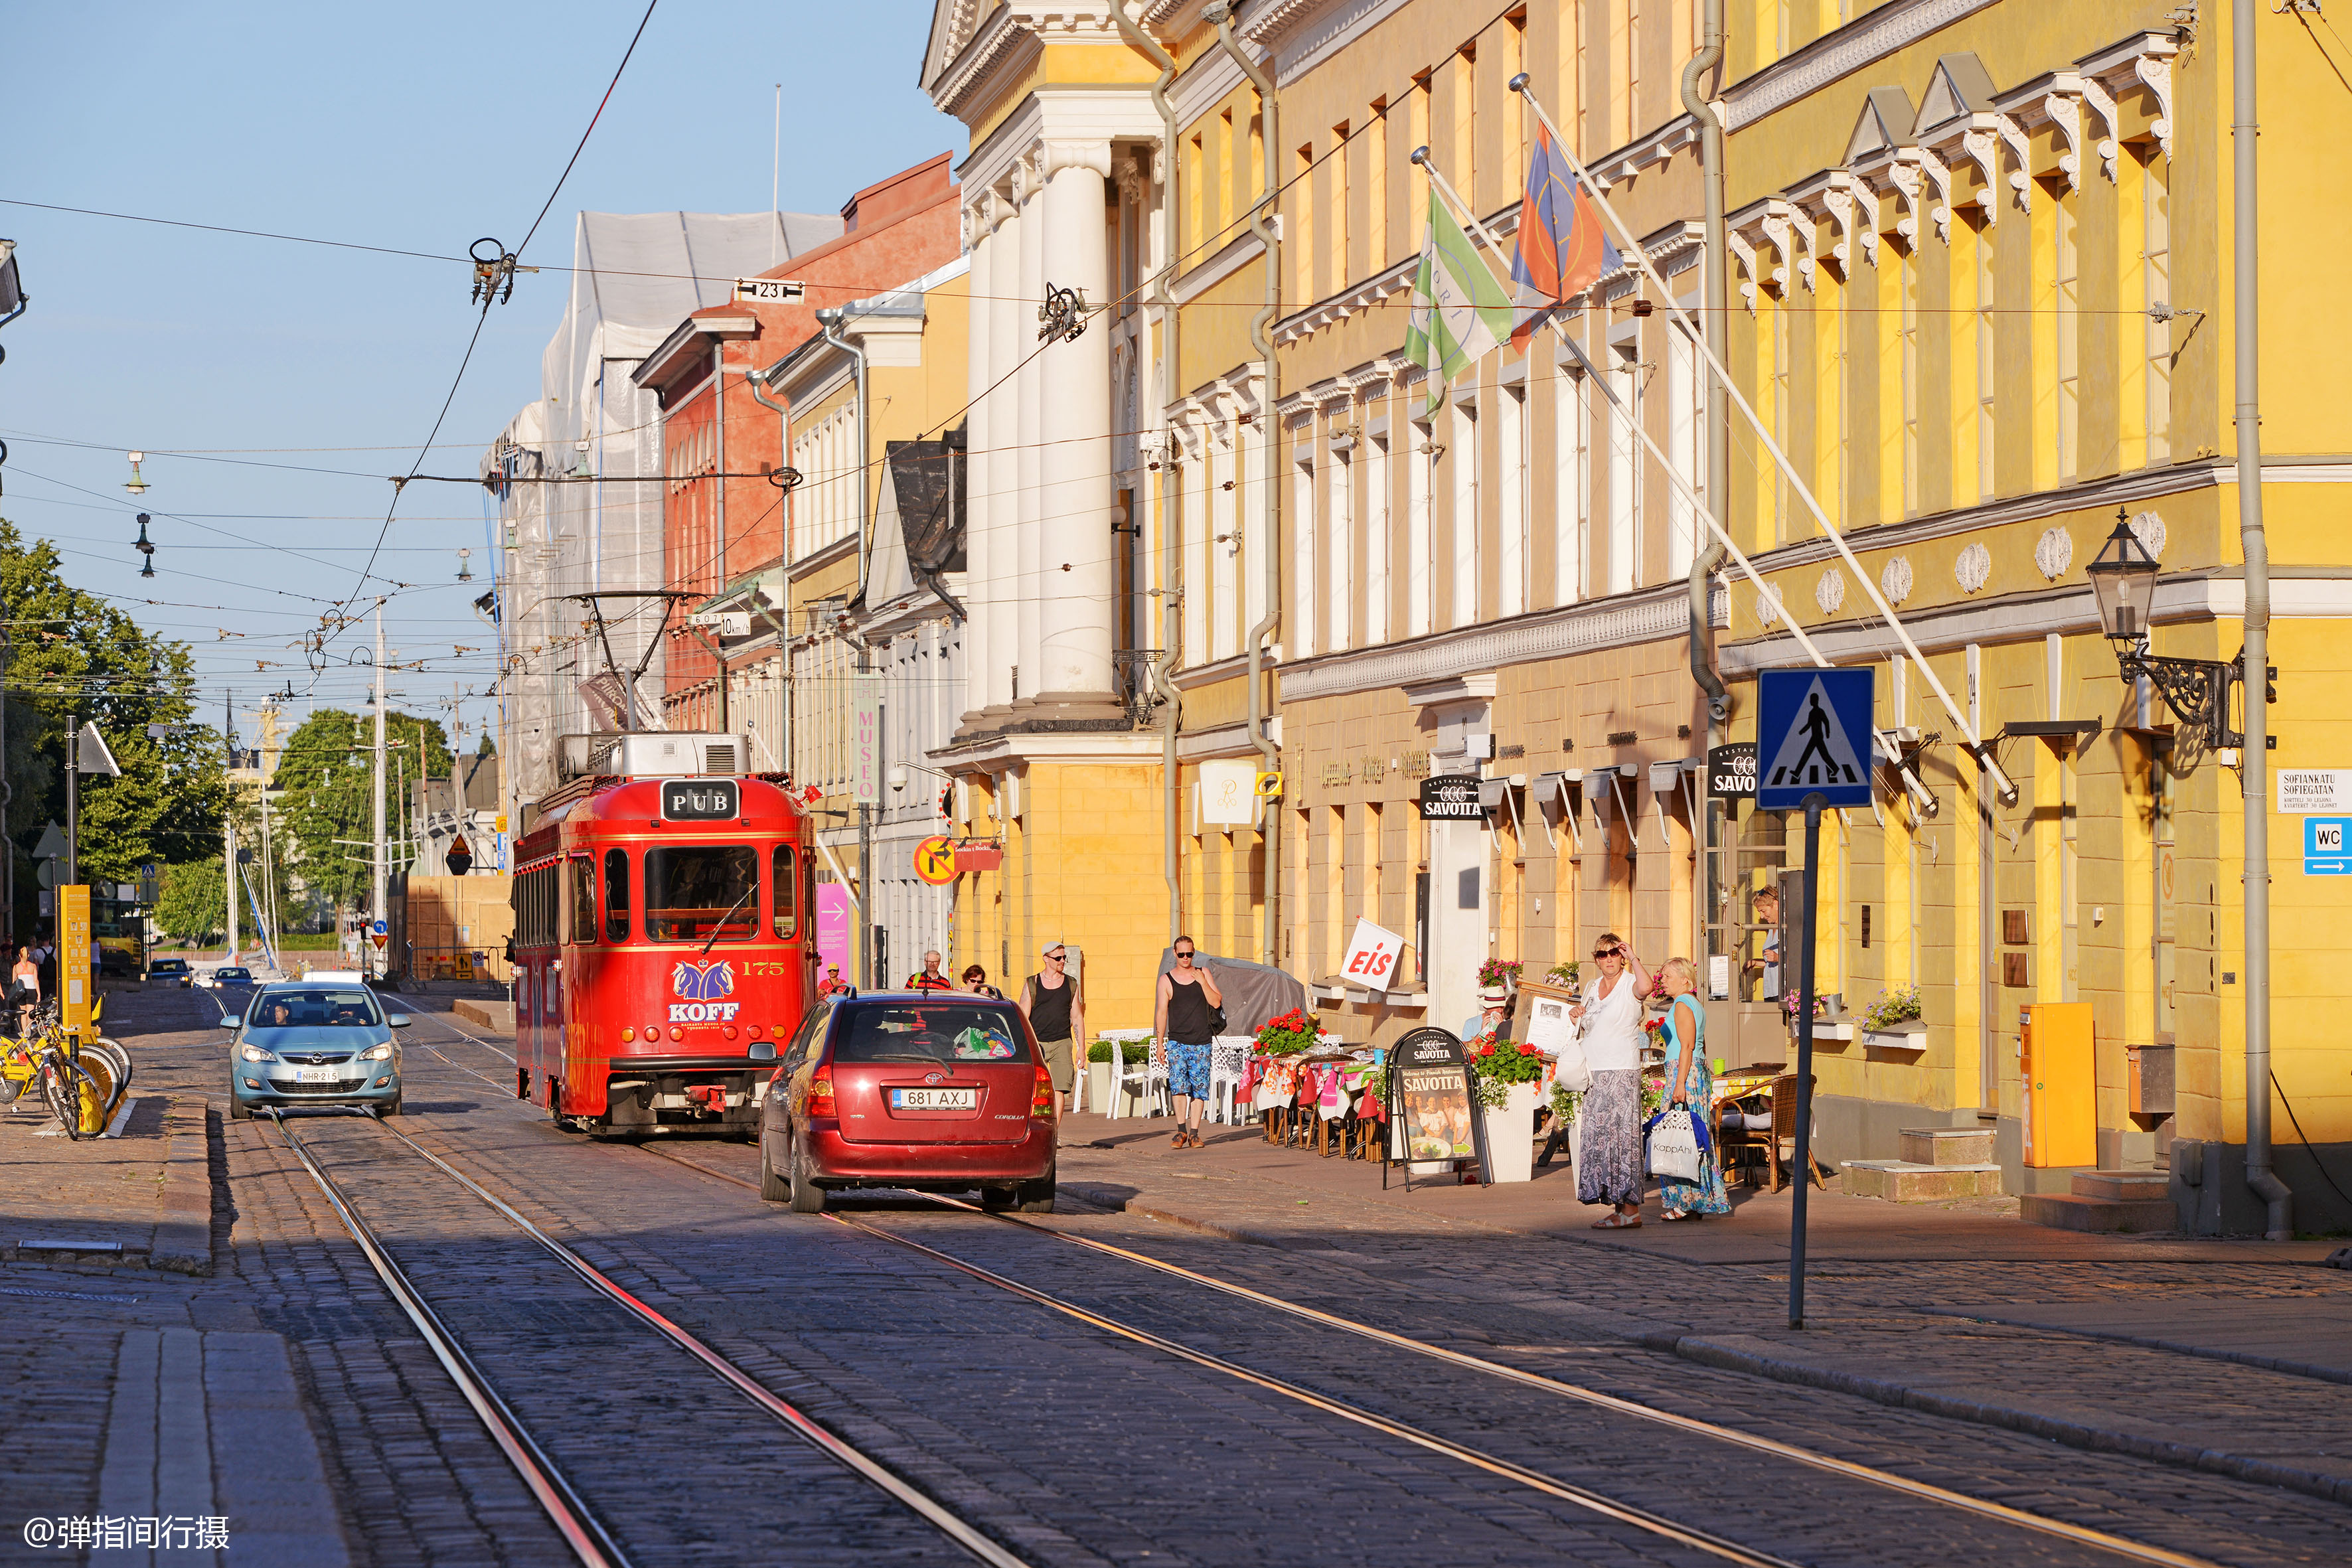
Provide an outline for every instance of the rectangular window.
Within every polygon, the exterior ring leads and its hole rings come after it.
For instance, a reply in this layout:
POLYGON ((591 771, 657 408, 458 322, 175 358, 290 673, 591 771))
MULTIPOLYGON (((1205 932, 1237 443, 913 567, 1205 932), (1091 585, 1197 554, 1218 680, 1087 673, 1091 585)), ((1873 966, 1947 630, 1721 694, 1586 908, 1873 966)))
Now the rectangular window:
POLYGON ((1638 0, 1612 0, 1609 5, 1608 92, 1608 146, 1622 147, 1632 140, 1633 121, 1633 96, 1637 70, 1635 11, 1638 0))
POLYGON ((607 850, 604 859, 604 940, 611 943, 622 943, 631 940, 629 855, 625 849, 607 850))
MULTIPOLYGON (((1432 72, 1424 70, 1414 75, 1408 102, 1408 149, 1428 145, 1432 116, 1432 72)), ((1428 206, 1425 199, 1418 199, 1420 182, 1408 182, 1408 191, 1414 193, 1415 199, 1409 199, 1407 205, 1411 251, 1418 253, 1424 244, 1428 206)))
POLYGON ((1640 486, 1640 458, 1636 430, 1641 417, 1637 344, 1612 344, 1609 375, 1615 399, 1610 414, 1609 490, 1610 501, 1607 564, 1609 592, 1629 592, 1638 584, 1640 486))
POLYGON ((1234 205, 1234 194, 1242 176, 1235 167, 1236 153, 1234 110, 1229 107, 1221 112, 1216 129, 1217 164, 1214 176, 1217 188, 1217 198, 1215 214, 1216 230, 1204 244, 1211 249, 1222 245, 1233 222, 1234 205))
MULTIPOLYGON (((2158 144, 2148 143, 2138 149, 2146 157, 2137 158, 2143 183, 2143 307, 2170 306, 2169 268, 2169 160, 2158 144)), ((2174 322, 2150 318, 2147 324, 2146 411, 2147 464, 2154 465, 2170 461, 2174 322)))
POLYGON ((1317 183, 1312 143, 1300 145, 1296 152, 1296 171, 1291 187, 1294 231, 1287 235, 1296 260, 1297 301, 1302 304, 1320 298, 1318 272, 1320 258, 1316 244, 1318 203, 1314 199, 1317 183))
POLYGON ((1371 119, 1364 133, 1367 182, 1367 272, 1379 272, 1389 263, 1388 151, 1387 100, 1380 99, 1370 104, 1371 119))
POLYGON ((1525 387, 1503 387, 1496 401, 1498 468, 1498 616, 1517 615, 1527 608, 1526 584, 1528 555, 1527 491, 1527 435, 1525 387))
POLYGON ((1905 251, 1900 257, 1900 310, 1897 327, 1900 338, 1903 500, 1905 516, 1916 515, 1919 508, 1920 411, 1918 317, 1918 265, 1916 252, 1905 251))
POLYGON ((1590 400, 1581 370, 1562 367, 1557 374, 1555 402, 1556 496, 1554 508, 1556 603, 1572 604, 1584 595, 1589 580, 1588 567, 1591 465, 1590 459, 1591 428, 1590 400))
POLYGON ((1407 636, 1421 636, 1433 631, 1434 608, 1432 578, 1432 532, 1430 513, 1435 458, 1432 448, 1433 427, 1426 424, 1416 424, 1410 443, 1412 448, 1407 460, 1408 504, 1406 554, 1407 589, 1407 636))
MULTIPOLYGON (((1772 426, 1774 439, 1785 452, 1789 447, 1791 406, 1789 300, 1782 288, 1759 289, 1759 317, 1769 311, 1768 356, 1769 409, 1763 411, 1772 426)), ((1791 500, 1786 475, 1767 453, 1759 453, 1759 460, 1771 496, 1771 542, 1780 543, 1789 542, 1791 500)))
POLYGON ((1386 437, 1374 437, 1367 443, 1365 469, 1364 640, 1369 647, 1388 641, 1391 618, 1390 587, 1392 543, 1391 523, 1391 504, 1390 446, 1386 437))
POLYGON ((575 856, 568 861, 572 893, 570 921, 566 940, 574 944, 594 943, 598 929, 598 917, 593 861, 588 857, 575 856))
POLYGON ((1351 645, 1355 569, 1353 527, 1353 499, 1354 468, 1351 450, 1333 455, 1328 488, 1328 626, 1324 644, 1329 650, 1343 650, 1351 645))
POLYGON ((1993 244, 1991 235, 1980 226, 1976 226, 1973 247, 1975 264, 1973 327, 1975 371, 1975 403, 1978 497, 1980 502, 1992 500, 1996 492, 1996 348, 1994 324, 1993 244))
POLYGON ((759 870, 756 853, 750 846, 690 846, 652 847, 645 854, 646 918, 647 938, 657 942, 704 942, 716 936, 722 941, 746 941, 756 933, 759 870))
POLYGON ((1236 556, 1239 549, 1238 468, 1239 453, 1227 444, 1213 446, 1210 467, 1211 569, 1207 587, 1203 609, 1207 618, 1208 655, 1213 660, 1238 651, 1236 625, 1236 556))
POLYGON ((1316 509, 1316 477, 1311 442, 1302 442, 1300 449, 1307 454, 1307 459, 1294 464, 1293 524, 1295 587, 1295 623, 1289 629, 1293 658, 1307 658, 1315 652, 1318 628, 1317 602, 1322 583, 1318 574, 1317 539, 1322 526, 1316 509))
POLYGON ((2077 216, 2074 202, 2065 195, 2063 184, 2053 182, 2043 188, 2053 204, 2053 265, 2055 351, 2058 477, 2063 483, 2076 479, 2080 466, 2080 383, 2079 349, 2080 304, 2077 216))
POLYGON ((1457 401, 1453 405, 1448 455, 1452 476, 1452 610, 1450 625, 1462 627, 1478 619, 1478 592, 1482 562, 1479 545, 1481 521, 1479 422, 1475 408, 1457 401))
MULTIPOLYGON (((1208 608, 1211 583, 1210 536, 1213 533, 1213 465, 1204 452, 1201 460, 1185 461, 1180 470, 1180 480, 1189 490, 1178 521, 1182 574, 1182 621, 1183 658, 1185 664, 1203 664, 1212 658, 1208 630, 1208 608)), ((1182 441, 1177 437, 1177 449, 1181 450, 1182 441)))
MULTIPOLYGON (((1703 497, 1706 479, 1702 437, 1705 399, 1696 351, 1688 336, 1678 327, 1670 327, 1664 334, 1667 342, 1668 453, 1689 492, 1703 497)), ((1704 524, 1681 487, 1671 487, 1667 571, 1671 576, 1686 578, 1704 524)))
POLYGON ((1208 176, 1203 136, 1196 133, 1189 143, 1190 165, 1186 173, 1183 256, 1179 258, 1179 272, 1190 265, 1190 253, 1204 244, 1202 193, 1208 176))
POLYGON ((1344 122, 1332 127, 1332 153, 1328 162, 1327 189, 1328 193, 1326 230, 1328 258, 1327 292, 1336 293, 1345 287, 1349 277, 1349 167, 1354 150, 1349 142, 1349 126, 1344 122))
POLYGON ((795 848, 788 845, 778 845, 772 852, 772 928, 776 939, 792 940, 797 935, 797 915, 796 901, 799 885, 795 871, 795 848))
POLYGON ((1476 148, 1477 79, 1475 45, 1460 48, 1454 57, 1451 83, 1453 99, 1453 137, 1447 174, 1473 211, 1481 211, 1476 148))

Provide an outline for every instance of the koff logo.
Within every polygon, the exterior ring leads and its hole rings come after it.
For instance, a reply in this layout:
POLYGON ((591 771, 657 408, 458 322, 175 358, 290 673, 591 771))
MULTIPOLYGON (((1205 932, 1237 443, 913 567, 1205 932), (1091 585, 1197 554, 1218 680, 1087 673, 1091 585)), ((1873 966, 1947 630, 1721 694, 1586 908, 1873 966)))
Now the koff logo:
POLYGON ((730 961, 703 963, 681 962, 675 966, 672 977, 673 994, 681 1000, 669 1004, 668 1016, 669 1022, 730 1022, 741 1005, 727 1000, 735 986, 730 961))

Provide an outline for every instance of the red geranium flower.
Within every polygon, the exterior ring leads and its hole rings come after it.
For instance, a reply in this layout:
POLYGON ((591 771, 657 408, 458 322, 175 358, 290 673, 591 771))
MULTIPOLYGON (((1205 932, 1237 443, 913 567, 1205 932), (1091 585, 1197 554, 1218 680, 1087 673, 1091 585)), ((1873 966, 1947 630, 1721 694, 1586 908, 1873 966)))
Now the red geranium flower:
POLYGON ((1494 1044, 1489 1043, 1483 1046, 1480 1050, 1481 1056, 1491 1056, 1496 1054, 1496 1047, 1494 1044))

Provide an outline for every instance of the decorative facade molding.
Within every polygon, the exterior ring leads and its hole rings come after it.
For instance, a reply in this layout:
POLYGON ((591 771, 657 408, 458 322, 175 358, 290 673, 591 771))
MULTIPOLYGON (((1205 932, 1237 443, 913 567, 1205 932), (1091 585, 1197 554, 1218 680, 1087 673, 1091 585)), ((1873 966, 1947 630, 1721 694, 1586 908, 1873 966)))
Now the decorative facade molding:
MULTIPOLYGON (((1327 655, 1280 668, 1280 699, 1286 703, 1395 688, 1420 688, 1455 678, 1475 677, 1508 667, 1686 636, 1689 625, 1687 584, 1677 580, 1624 595, 1360 650, 1327 655)), ((1710 622, 1718 628, 1728 626, 1728 598, 1719 584, 1710 595, 1710 622)))
POLYGON ((1728 89, 1720 103, 1727 132, 1740 130, 1792 103, 1994 3, 1987 0, 1896 0, 1854 23, 1843 26, 1728 89))

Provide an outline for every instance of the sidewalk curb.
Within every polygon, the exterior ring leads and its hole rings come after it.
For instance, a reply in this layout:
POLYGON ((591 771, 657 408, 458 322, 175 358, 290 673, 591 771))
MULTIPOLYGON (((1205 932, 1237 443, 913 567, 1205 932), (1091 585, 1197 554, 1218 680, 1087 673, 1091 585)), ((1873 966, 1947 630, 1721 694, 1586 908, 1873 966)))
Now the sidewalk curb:
POLYGON ((2022 1319, 1988 1317, 1982 1312, 1922 1306, 1914 1310, 1931 1315, 1966 1321, 1992 1322, 2007 1327, 2034 1329, 2188 1356, 2249 1366, 2275 1373, 2344 1384, 2352 1384, 2352 1372, 2340 1367, 2294 1361, 2112 1331, 2074 1327, 2060 1328, 2022 1319))
POLYGON ((1639 1335, 1639 1343, 1696 1363, 1854 1395, 1885 1405, 2023 1433, 2088 1451, 2126 1455, 2289 1489, 2336 1502, 2352 1502, 2352 1479, 2329 1476, 2225 1452, 2063 1420, 2010 1406, 1957 1399, 1889 1381, 1757 1353, 1726 1342, 1659 1331, 1639 1335))
POLYGON ((1087 1190, 1092 1184, 1062 1183, 1059 1191, 1100 1212, 1128 1214, 1225 1239, 1282 1250, 1285 1243, 1269 1233, 1199 1218, 1160 1207, 1136 1199, 1105 1196, 1087 1190))
POLYGON ((206 1124, 208 1107, 205 1099, 171 1098, 163 1117, 166 1143, 156 1223, 147 1264, 153 1268, 203 1277, 214 1274, 211 1241, 213 1198, 206 1124))

